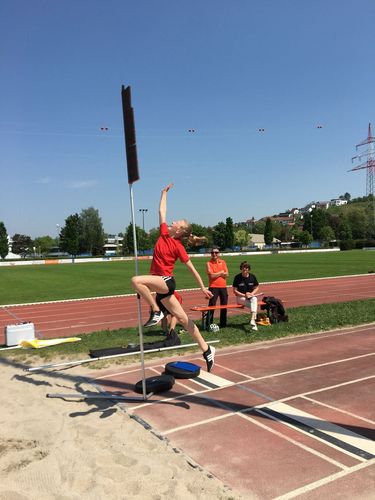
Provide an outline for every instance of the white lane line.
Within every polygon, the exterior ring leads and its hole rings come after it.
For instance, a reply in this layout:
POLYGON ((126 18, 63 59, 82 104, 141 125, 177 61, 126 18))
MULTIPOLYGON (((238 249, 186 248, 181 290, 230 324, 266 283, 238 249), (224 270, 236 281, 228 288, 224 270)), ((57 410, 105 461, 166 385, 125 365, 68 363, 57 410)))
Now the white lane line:
POLYGON ((312 491, 322 486, 323 486, 361 470, 371 466, 375 464, 375 458, 366 462, 360 463, 359 464, 347 469, 336 473, 304 486, 295 490, 274 498, 273 500, 289 500, 300 496, 304 494, 312 491))
MULTIPOLYGON (((232 384, 240 389, 241 389, 259 396, 263 397, 269 401, 273 401, 286 402, 301 397, 303 397, 317 393, 322 392, 352 384, 365 381, 374 378, 375 374, 371 376, 365 377, 342 383, 324 387, 310 391, 289 396, 285 398, 281 398, 277 400, 255 390, 242 385, 244 382, 232 384)), ((143 404, 131 407, 131 410, 133 410, 154 404, 169 402, 188 397, 192 395, 197 395, 204 394, 208 392, 214 392, 221 389, 220 387, 215 389, 209 389, 205 388, 204 390, 200 391, 192 389, 190 393, 163 399, 164 400, 143 403, 143 404)), ((110 374, 94 378, 93 380, 98 380, 112 377, 117 374, 110 374)), ((119 374, 124 374, 133 373, 140 370, 138 367, 137 369, 121 372, 119 374)), ((253 406, 249 406, 248 409, 240 411, 247 411, 253 409, 253 406)))
POLYGON ((163 435, 169 435, 173 433, 192 428, 207 424, 233 416, 233 413, 226 413, 226 414, 199 421, 194 423, 184 425, 167 430, 163 432, 163 435))
POLYGON ((241 349, 225 352, 217 352, 217 358, 222 357, 239 353, 239 354, 253 351, 271 349, 275 347, 288 347, 291 345, 307 342, 312 342, 316 340, 328 340, 333 337, 339 336, 343 336, 356 333, 374 334, 369 329, 374 327, 375 323, 373 322, 368 324, 351 327, 346 327, 329 331, 315 332, 308 334, 304 334, 299 338, 274 339, 269 341, 260 342, 256 345, 241 349))
MULTIPOLYGON (((246 414, 247 413, 229 411, 227 414, 193 423, 167 430, 163 432, 163 435, 169 435, 179 431, 188 429, 211 423, 212 422, 235 416, 236 415, 269 432, 309 453, 313 454, 321 459, 330 463, 342 470, 347 470, 349 467, 321 453, 316 450, 293 439, 263 424, 246 414)), ((218 406, 231 410, 224 405, 221 404, 218 406)))
POLYGON ((109 378, 126 374, 130 374, 133 373, 138 372, 141 370, 139 366, 138 368, 131 369, 124 371, 113 373, 108 374, 96 377, 91 380, 99 380, 109 378))
MULTIPOLYGON (((295 421, 299 422, 318 431, 323 434, 352 447, 363 451, 375 457, 375 442, 365 437, 333 423, 322 419, 316 416, 286 404, 278 402, 275 402, 264 405, 260 405, 255 409, 260 411, 263 408, 272 410, 295 421)), ((329 441, 318 437, 318 439, 335 448, 339 448, 340 450, 353 456, 344 446, 333 444, 329 441)), ((284 424, 295 428, 294 424, 289 424, 279 419, 284 424)), ((316 438, 316 435, 308 433, 311 437, 316 438)), ((358 459, 361 459, 358 455, 353 455, 358 459)))
POLYGON ((370 420, 364 417, 359 416, 350 412, 339 408, 328 404, 319 400, 320 399, 314 399, 306 396, 302 396, 302 399, 304 399, 309 401, 315 404, 326 407, 332 410, 336 411, 363 421, 367 423, 375 425, 375 421, 370 420))
POLYGON ((199 382, 201 385, 203 380, 203 385, 213 388, 221 388, 233 385, 236 384, 233 382, 228 380, 221 377, 205 371, 201 371, 199 376, 190 380, 193 382, 199 382))
POLYGON ((346 358, 333 361, 309 366, 292 370, 289 370, 284 372, 280 372, 260 377, 253 379, 253 381, 258 381, 280 376, 297 373, 313 369, 318 368, 324 367, 356 360, 361 359, 372 356, 375 356, 375 352, 372 353, 346 358))
POLYGON ((323 392, 353 384, 369 380, 375 378, 375 374, 370 376, 364 377, 341 383, 316 389, 302 393, 296 394, 294 394, 285 398, 281 398, 277 401, 281 402, 285 402, 300 397, 317 394, 318 393, 323 392))
POLYGON ((269 432, 288 442, 332 464, 341 469, 347 470, 349 467, 321 453, 316 450, 305 445, 275 430, 244 413, 237 413, 238 416, 247 420, 269 432))
MULTIPOLYGON (((10 304, 3 304, 2 307, 13 307, 30 306, 46 304, 52 304, 70 302, 86 301, 117 298, 136 297, 136 294, 132 293, 128 293, 126 294, 121 294, 109 295, 90 297, 86 297, 70 299, 65 299, 46 301, 10 304)), ((309 278, 268 282, 263 282, 262 285, 274 285, 283 284, 304 282, 326 280, 346 279, 351 278, 357 278, 364 277, 369 278, 369 274, 360 274, 356 275, 352 275, 336 276, 329 277, 309 278)), ((179 292, 199 291, 199 288, 188 288, 186 289, 178 289, 179 292)), ((232 288, 230 285, 226 288, 232 288)))
MULTIPOLYGON (((248 382, 254 382, 275 377, 296 373, 316 368, 324 367, 338 363, 342 363, 359 359, 370 356, 375 356, 375 351, 374 353, 370 353, 353 357, 333 361, 319 364, 315 365, 310 365, 306 367, 298 368, 290 370, 283 372, 279 372, 267 375, 260 377, 253 377, 240 372, 233 372, 244 377, 244 380, 236 382, 239 384, 242 384, 248 382)), ((216 364, 218 366, 229 371, 234 371, 227 369, 224 365, 216 364)))
POLYGON ((243 377, 244 379, 243 381, 255 380, 255 378, 241 372, 228 368, 227 366, 221 365, 215 362, 215 366, 219 367, 229 372, 243 377))
POLYGON ((240 389, 263 398, 269 401, 275 401, 275 399, 266 395, 263 393, 247 387, 242 385, 243 384, 239 384, 238 387, 240 389))

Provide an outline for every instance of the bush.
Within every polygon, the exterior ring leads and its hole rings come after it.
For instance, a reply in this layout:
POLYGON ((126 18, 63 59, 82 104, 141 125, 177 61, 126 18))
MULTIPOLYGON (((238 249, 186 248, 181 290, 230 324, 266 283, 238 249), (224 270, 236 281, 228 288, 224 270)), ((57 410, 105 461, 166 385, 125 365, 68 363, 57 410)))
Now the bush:
POLYGON ((363 246, 368 248, 375 247, 375 240, 373 239, 369 239, 364 241, 364 245, 363 246))
POLYGON ((357 239, 359 240, 354 240, 356 250, 357 249, 359 249, 375 247, 375 240, 369 239, 357 239))
POLYGON ((355 248, 358 249, 362 249, 365 245, 365 240, 361 239, 357 239, 359 240, 355 240, 355 248))
POLYGON ((353 240, 349 239, 351 240, 344 240, 340 241, 340 249, 341 251, 350 250, 354 249, 355 244, 353 240))

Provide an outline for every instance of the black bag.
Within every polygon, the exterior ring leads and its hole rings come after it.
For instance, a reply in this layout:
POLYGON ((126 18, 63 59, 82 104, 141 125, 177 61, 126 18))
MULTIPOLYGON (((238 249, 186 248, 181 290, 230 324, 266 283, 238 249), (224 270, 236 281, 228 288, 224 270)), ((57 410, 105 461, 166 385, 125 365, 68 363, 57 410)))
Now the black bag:
POLYGON ((271 296, 269 297, 263 297, 262 301, 266 304, 261 305, 261 310, 265 310, 272 324, 280 322, 288 322, 288 316, 281 300, 277 298, 271 296))
MULTIPOLYGON (((116 355, 134 352, 135 353, 140 353, 140 345, 130 344, 126 347, 120 347, 106 348, 88 351, 91 358, 100 358, 100 357, 116 355)), ((171 330, 169 334, 163 341, 159 341, 148 343, 144 343, 143 347, 145 351, 154 349, 158 349, 180 345, 181 345, 181 341, 178 335, 175 330, 171 330)))

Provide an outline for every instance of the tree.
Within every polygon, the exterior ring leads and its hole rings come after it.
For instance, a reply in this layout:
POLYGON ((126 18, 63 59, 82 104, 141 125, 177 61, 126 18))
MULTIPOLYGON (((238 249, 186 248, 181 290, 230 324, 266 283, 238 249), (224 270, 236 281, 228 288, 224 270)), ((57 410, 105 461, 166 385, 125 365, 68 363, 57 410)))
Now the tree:
POLYGON ((223 249, 226 248, 226 224, 223 222, 219 222, 215 227, 214 225, 212 237, 213 237, 213 244, 218 246, 219 249, 223 249))
POLYGON ((82 210, 80 216, 80 252, 88 252, 94 255, 100 255, 103 253, 104 241, 104 232, 101 219, 98 211, 92 207, 82 210))
POLYGON ((202 236, 207 238, 209 237, 209 233, 207 228, 201 225, 195 223, 191 223, 192 229, 192 234, 196 236, 202 237, 202 236))
POLYGON ((287 242, 291 240, 292 238, 292 234, 290 226, 278 223, 274 223, 273 226, 273 236, 283 242, 287 242))
POLYGON ((248 244, 248 234, 246 230, 244 229, 240 229, 234 232, 234 244, 240 246, 241 249, 248 244))
POLYGON ((340 226, 340 218, 339 214, 333 213, 328 213, 328 224, 333 230, 336 237, 337 239, 339 224, 340 226))
POLYGON ((8 253, 8 237, 7 232, 5 226, 3 222, 0 222, 0 255, 1 259, 5 259, 8 253))
POLYGON ((151 248, 150 239, 146 231, 145 231, 141 228, 137 227, 137 244, 138 250, 145 251, 145 250, 149 250, 151 248))
POLYGON ((361 239, 366 237, 367 233, 367 227, 368 227, 366 214, 365 210, 360 208, 355 209, 350 211, 347 215, 348 222, 350 226, 352 234, 353 239, 361 239))
POLYGON ((226 220, 225 231, 225 248, 233 248, 234 244, 234 235, 233 222, 232 218, 228 217, 226 220))
POLYGON ((326 210, 315 208, 310 212, 305 214, 304 217, 303 230, 309 231, 312 235, 314 239, 318 239, 319 231, 325 226, 329 225, 329 218, 326 210))
POLYGON ((336 237, 337 239, 345 241, 347 240, 351 240, 352 238, 352 234, 350 226, 348 222, 347 217, 342 214, 342 215, 339 216, 339 223, 337 228, 336 237))
POLYGON ((30 253, 33 247, 33 242, 30 236, 23 235, 19 234, 15 234, 12 238, 13 243, 12 246, 12 252, 16 254, 21 255, 24 259, 28 253, 30 253))
POLYGON ((156 242, 160 235, 160 229, 158 228, 153 228, 149 231, 149 235, 150 248, 152 248, 155 246, 156 242))
POLYGON ((192 228, 192 234, 198 237, 203 239, 201 240, 196 240, 194 244, 189 244, 189 242, 187 246, 189 249, 193 249, 202 248, 208 246, 211 241, 211 236, 209 233, 208 228, 205 227, 201 225, 194 223, 191 224, 192 228))
POLYGON ((134 254, 134 245, 133 230, 132 223, 129 223, 129 224, 125 230, 124 234, 123 245, 122 249, 123 255, 134 254))
POLYGON ((313 209, 311 213, 312 221, 312 235, 314 239, 318 239, 319 238, 319 234, 323 227, 328 225, 328 218, 326 210, 320 209, 313 209))
POLYGON ((296 234, 295 239, 300 242, 304 245, 307 246, 311 243, 313 239, 312 236, 309 231, 303 230, 305 231, 300 231, 300 232, 296 234))
POLYGON ((319 230, 318 237, 318 238, 326 242, 327 242, 331 241, 335 239, 335 234, 333 230, 330 226, 326 225, 328 226, 324 226, 319 230))
MULTIPOLYGON (((127 227, 125 231, 123 243, 123 255, 129 254, 133 255, 135 252, 134 245, 133 226, 131 222, 127 227)), ((135 227, 136 231, 137 241, 137 250, 143 251, 152 248, 151 240, 149 236, 143 229, 136 225, 135 227)), ((156 236, 156 230, 157 229, 153 230, 153 235, 156 236)), ((157 235, 156 240, 159 236, 159 230, 157 230, 157 235)))
POLYGON ((56 239, 51 237, 52 236, 45 235, 47 236, 42 236, 35 238, 34 243, 37 253, 42 254, 46 253, 54 246, 56 246, 56 239))
POLYGON ((264 234, 265 226, 265 221, 263 220, 259 220, 261 221, 257 221, 253 224, 252 225, 252 231, 250 231, 254 234, 264 234))
POLYGON ((273 239, 273 228, 271 219, 268 217, 266 220, 266 222, 264 232, 264 240, 266 245, 272 245, 273 239))
POLYGON ((339 199, 344 200, 345 200, 349 203, 351 199, 351 197, 350 193, 347 192, 343 195, 339 196, 339 199))
POLYGON ((80 218, 78 214, 68 216, 65 222, 65 226, 61 229, 60 234, 60 246, 62 250, 68 253, 73 256, 73 263, 74 261, 74 257, 79 253, 80 239, 80 218))

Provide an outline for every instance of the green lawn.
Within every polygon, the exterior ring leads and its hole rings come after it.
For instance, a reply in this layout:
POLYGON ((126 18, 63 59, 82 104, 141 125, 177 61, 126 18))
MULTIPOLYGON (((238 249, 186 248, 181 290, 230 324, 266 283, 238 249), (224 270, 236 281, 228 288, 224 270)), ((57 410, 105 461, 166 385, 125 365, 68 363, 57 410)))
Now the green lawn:
MULTIPOLYGON (((45 265, 0 267, 0 304, 7 304, 33 302, 132 293, 129 280, 134 273, 134 261, 125 261, 121 262, 83 263, 56 265, 45 265)), ((375 269, 375 251, 352 250, 354 251, 323 253, 319 252, 309 253, 301 253, 224 257, 227 262, 230 274, 228 282, 230 284, 235 274, 239 272, 239 265, 242 260, 246 260, 252 264, 252 270, 260 282, 275 281, 356 274, 363 274, 375 269)), ((176 280, 179 289, 196 287, 196 283, 185 266, 178 263, 176 267, 176 280)), ((206 258, 193 258, 194 264, 206 283, 205 268, 206 258)), ((150 261, 139 261, 140 274, 148 274, 150 261)))
MULTIPOLYGON (((326 304, 288 309, 289 322, 276 324, 268 327, 259 327, 257 332, 250 331, 248 314, 243 314, 229 318, 228 327, 213 334, 204 332, 204 337, 208 340, 221 339, 217 347, 231 346, 246 343, 246 344, 283 337, 330 330, 342 327, 375 322, 375 299, 357 301, 335 304, 326 304)), ((2 357, 12 358, 18 361, 30 363, 35 366, 58 357, 64 360, 87 359, 89 350, 109 347, 124 346, 130 343, 138 343, 138 328, 128 328, 111 331, 104 331, 80 336, 82 341, 74 343, 68 343, 42 349, 8 350, 0 352, 0 363, 2 357)), ((160 327, 156 326, 144 332, 144 343, 162 339, 160 327)), ((153 357, 186 355, 186 351, 180 349, 175 351, 167 351, 163 353, 146 354, 146 360, 153 357)), ((116 362, 123 363, 138 361, 140 356, 131 356, 124 358, 115 358, 116 362)), ((180 337, 183 344, 192 343, 191 337, 186 333, 182 333, 180 337)), ((98 365, 102 367, 110 362, 106 361, 98 365)), ((198 348, 189 348, 189 350, 198 352, 198 348)), ((99 363, 95 362, 95 368, 99 363)))

